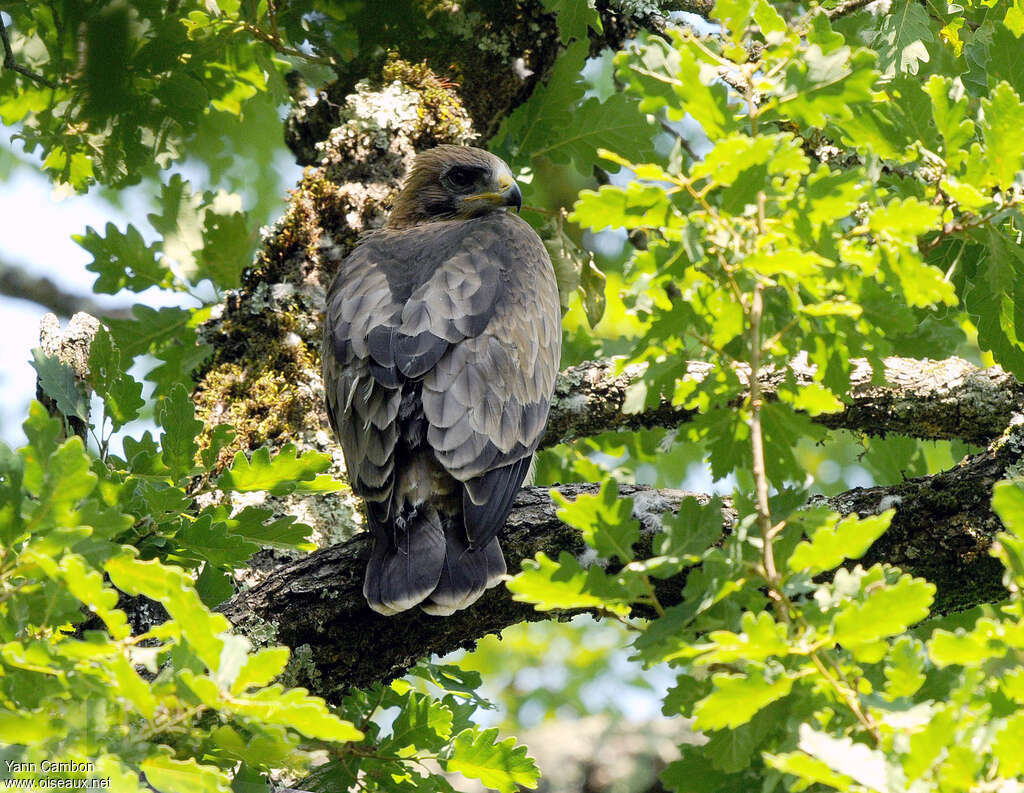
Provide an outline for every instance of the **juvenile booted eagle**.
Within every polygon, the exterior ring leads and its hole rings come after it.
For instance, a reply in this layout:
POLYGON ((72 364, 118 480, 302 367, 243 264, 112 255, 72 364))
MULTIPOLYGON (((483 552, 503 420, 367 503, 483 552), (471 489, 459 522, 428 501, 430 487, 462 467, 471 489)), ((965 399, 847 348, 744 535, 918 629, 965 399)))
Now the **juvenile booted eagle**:
POLYGON ((561 336, 559 299, 552 265, 542 242, 527 223, 506 209, 521 206, 522 194, 505 162, 477 147, 440 146, 418 155, 384 229, 367 236, 342 263, 328 294, 323 350, 323 371, 329 418, 342 446, 352 489, 363 498, 374 543, 362 590, 371 608, 387 616, 418 605, 429 614, 446 615, 470 605, 505 574, 506 566, 497 538, 522 483, 546 422, 560 357, 561 336))

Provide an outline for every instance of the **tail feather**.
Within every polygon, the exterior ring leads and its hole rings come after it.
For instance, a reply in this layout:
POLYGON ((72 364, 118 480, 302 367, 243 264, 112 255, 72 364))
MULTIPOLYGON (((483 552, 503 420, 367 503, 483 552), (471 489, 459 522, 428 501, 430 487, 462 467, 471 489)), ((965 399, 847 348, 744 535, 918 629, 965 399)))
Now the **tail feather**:
POLYGON ((377 533, 374 539, 373 548, 364 579, 363 593, 370 607, 379 613, 389 616, 408 609, 426 599, 438 585, 446 557, 445 533, 440 518, 434 508, 426 506, 403 518, 395 518, 393 542, 377 533))
POLYGON ((492 539, 485 547, 469 550, 461 527, 448 524, 445 531, 446 553, 440 576, 436 586, 428 598, 420 604, 423 611, 432 615, 447 616, 472 604, 488 589, 498 584, 506 573, 506 564, 497 539, 492 539))

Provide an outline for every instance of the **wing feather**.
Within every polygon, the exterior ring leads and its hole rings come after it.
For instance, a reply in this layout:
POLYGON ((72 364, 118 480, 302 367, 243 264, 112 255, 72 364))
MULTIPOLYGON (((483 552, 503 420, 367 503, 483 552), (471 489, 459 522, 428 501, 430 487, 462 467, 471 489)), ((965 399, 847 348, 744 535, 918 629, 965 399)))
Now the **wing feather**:
MULTIPOLYGON (((485 545, 503 525, 512 501, 525 476, 544 427, 560 359, 560 307, 554 275, 546 250, 524 221, 512 215, 496 215, 480 220, 473 229, 471 251, 483 251, 498 274, 495 297, 488 321, 479 332, 451 345, 450 349, 423 378, 423 407, 429 426, 427 438, 441 464, 464 485, 463 514, 468 537, 475 547, 485 545)), ((473 316, 488 287, 488 278, 468 299, 450 292, 462 316, 473 316)))

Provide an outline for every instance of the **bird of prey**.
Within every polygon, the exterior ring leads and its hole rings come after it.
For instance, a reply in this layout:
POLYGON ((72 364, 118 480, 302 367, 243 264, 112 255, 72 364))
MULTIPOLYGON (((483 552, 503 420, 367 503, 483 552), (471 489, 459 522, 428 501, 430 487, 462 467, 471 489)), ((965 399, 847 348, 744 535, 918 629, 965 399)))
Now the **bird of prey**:
POLYGON ((503 160, 479 148, 442 145, 418 154, 384 228, 366 236, 342 263, 328 293, 322 354, 328 416, 342 446, 352 490, 364 499, 373 545, 362 590, 371 608, 388 616, 418 605, 429 614, 448 615, 473 603, 505 574, 506 566, 497 538, 526 475, 546 423, 561 351, 560 305, 554 272, 545 248, 532 228, 508 208, 520 209, 523 195, 503 160))

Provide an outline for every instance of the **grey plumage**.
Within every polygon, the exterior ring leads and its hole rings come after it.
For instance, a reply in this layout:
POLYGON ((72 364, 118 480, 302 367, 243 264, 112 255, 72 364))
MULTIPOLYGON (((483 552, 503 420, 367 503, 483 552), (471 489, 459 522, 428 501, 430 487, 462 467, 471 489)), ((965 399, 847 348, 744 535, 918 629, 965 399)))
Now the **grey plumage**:
POLYGON ((478 148, 442 146, 419 155, 385 229, 368 235, 342 263, 328 293, 323 352, 323 370, 329 418, 342 446, 353 490, 364 499, 374 543, 363 590, 372 609, 390 615, 418 604, 430 614, 447 614, 469 605, 506 573, 497 538, 527 471, 545 425, 559 362, 561 337, 559 300, 553 270, 545 248, 527 222, 504 210, 522 199, 504 162, 478 148))

